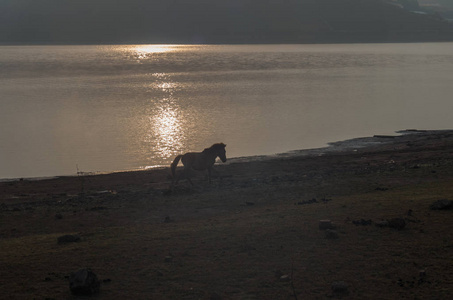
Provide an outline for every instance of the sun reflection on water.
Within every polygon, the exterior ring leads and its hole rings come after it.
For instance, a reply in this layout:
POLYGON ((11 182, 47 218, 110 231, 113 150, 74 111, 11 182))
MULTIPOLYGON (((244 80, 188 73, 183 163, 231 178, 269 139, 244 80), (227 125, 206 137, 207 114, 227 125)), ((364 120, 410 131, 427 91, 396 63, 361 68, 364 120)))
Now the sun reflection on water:
POLYGON ((162 99, 157 112, 151 117, 153 135, 156 137, 156 151, 160 152, 161 157, 167 159, 178 153, 179 149, 183 149, 184 131, 182 127, 182 122, 180 118, 180 113, 177 106, 175 104, 171 99, 162 99))
POLYGON ((184 148, 185 138, 185 123, 183 113, 178 103, 175 93, 178 89, 178 83, 173 82, 170 75, 161 73, 152 74, 153 79, 150 85, 150 92, 153 97, 151 100, 151 109, 148 116, 149 121, 148 126, 147 140, 153 146, 151 150, 154 154, 152 155, 157 155, 167 161, 171 158, 179 153, 184 148))
POLYGON ((134 46, 134 51, 136 51, 138 53, 148 54, 157 53, 161 53, 168 52, 176 50, 176 46, 170 45, 138 45, 134 46))
POLYGON ((151 58, 156 54, 160 54, 177 51, 179 47, 175 45, 134 45, 136 46, 132 46, 132 48, 128 49, 132 53, 139 63, 143 60, 151 58))

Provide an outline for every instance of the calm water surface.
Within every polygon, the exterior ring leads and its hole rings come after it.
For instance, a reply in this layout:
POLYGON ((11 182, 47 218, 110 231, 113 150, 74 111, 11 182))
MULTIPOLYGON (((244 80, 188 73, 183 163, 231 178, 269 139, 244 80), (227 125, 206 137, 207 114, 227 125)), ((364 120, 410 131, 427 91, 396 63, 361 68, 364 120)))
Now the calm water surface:
POLYGON ((199 151, 217 142, 227 143, 227 155, 231 157, 280 153, 292 150, 319 147, 331 142, 348 138, 378 134, 391 134, 397 130, 410 128, 425 129, 452 129, 453 125, 451 114, 453 110, 453 43, 422 43, 414 44, 199 46, 178 45, 76 46, 0 46, 0 178, 33 177, 76 174, 77 170, 85 172, 105 172, 145 168, 168 164, 175 155, 188 151, 199 151))

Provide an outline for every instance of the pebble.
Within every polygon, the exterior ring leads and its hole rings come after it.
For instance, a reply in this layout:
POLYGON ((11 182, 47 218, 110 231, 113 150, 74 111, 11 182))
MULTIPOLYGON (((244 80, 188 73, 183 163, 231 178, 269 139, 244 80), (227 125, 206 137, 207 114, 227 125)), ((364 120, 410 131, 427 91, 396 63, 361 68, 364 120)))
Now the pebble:
POLYGON ((291 280, 291 277, 288 275, 283 275, 280 277, 280 281, 285 282, 287 282, 291 280))
POLYGON ((335 227, 332 223, 332 221, 330 220, 320 220, 319 223, 319 229, 324 230, 330 229, 334 229, 335 227))

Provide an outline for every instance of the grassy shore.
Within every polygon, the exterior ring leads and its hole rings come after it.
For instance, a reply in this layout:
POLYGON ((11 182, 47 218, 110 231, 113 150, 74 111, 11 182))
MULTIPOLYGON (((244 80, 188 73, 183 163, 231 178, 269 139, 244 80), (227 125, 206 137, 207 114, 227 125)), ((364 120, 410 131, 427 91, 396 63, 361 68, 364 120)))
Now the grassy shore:
POLYGON ((333 148, 291 155, 218 165, 213 183, 208 185, 204 176, 195 177, 193 188, 183 181, 172 191, 168 190, 171 180, 168 169, 61 178, 38 181, 21 180, 0 183, 0 298, 11 299, 77 299, 69 291, 68 274, 84 267, 92 268, 102 282, 97 299, 321 299, 329 298, 358 299, 448 299, 453 297, 453 210, 430 210, 430 204, 439 199, 453 199, 453 131, 429 131, 406 134, 396 137, 376 137, 368 139, 365 147, 333 148), (405 226, 402 230, 375 225, 394 218, 404 219, 405 226), (82 239, 78 242, 58 244, 57 238, 66 234, 76 234, 82 239), (319 228, 319 220, 331 220, 335 227, 329 234, 319 228), (348 288, 339 292, 332 290, 332 282, 343 281, 348 288))

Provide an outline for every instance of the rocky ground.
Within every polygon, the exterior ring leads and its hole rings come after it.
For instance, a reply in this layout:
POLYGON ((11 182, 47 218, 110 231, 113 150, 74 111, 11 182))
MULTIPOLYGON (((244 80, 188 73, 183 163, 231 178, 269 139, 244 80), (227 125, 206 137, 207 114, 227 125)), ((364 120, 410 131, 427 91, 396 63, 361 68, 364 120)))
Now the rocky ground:
POLYGON ((453 131, 411 131, 397 137, 381 136, 338 143, 332 147, 277 156, 231 160, 228 164, 215 166, 216 176, 209 186, 203 174, 195 177, 193 188, 183 181, 171 191, 169 169, 119 173, 91 176, 65 177, 38 181, 20 180, 0 183, 0 299, 76 299, 69 289, 70 274, 82 268, 91 268, 100 282, 100 289, 93 297, 100 299, 319 299, 332 298, 355 299, 447 299, 453 297, 453 209, 453 131))

